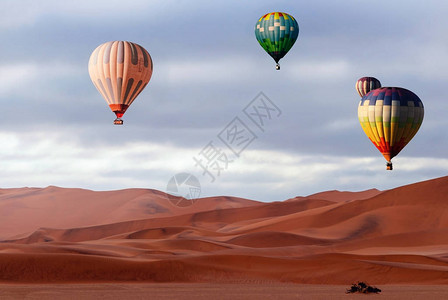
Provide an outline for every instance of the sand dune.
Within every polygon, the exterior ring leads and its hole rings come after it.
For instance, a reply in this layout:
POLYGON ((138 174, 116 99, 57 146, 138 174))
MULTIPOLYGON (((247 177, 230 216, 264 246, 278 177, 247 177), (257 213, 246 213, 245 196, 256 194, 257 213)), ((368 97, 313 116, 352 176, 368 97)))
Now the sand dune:
POLYGON ((140 189, 103 192, 52 187, 44 188, 0 189, 0 282, 65 282, 120 281, 175 282, 281 282, 339 284, 349 284, 354 281, 363 280, 376 284, 448 284, 448 176, 380 192, 374 189, 361 192, 328 191, 304 197, 296 197, 283 202, 263 203, 234 197, 218 197, 199 199, 192 206, 180 208, 172 205, 163 192, 140 189))
POLYGON ((356 200, 361 200, 370 198, 377 195, 381 193, 381 191, 374 189, 369 189, 369 190, 357 192, 343 191, 339 191, 335 190, 316 193, 305 197, 297 197, 286 201, 290 201, 296 199, 315 199, 326 200, 336 202, 344 201, 345 202, 356 200))
POLYGON ((141 189, 131 189, 101 192, 79 189, 68 189, 51 186, 46 188, 0 189, 0 239, 10 238, 19 235, 27 235, 40 228, 72 228, 114 223, 125 221, 158 217, 180 215, 187 213, 220 209, 245 207, 261 204, 259 202, 233 197, 214 197, 198 199, 199 204, 183 207, 174 206, 168 199, 167 194, 155 190, 141 189))

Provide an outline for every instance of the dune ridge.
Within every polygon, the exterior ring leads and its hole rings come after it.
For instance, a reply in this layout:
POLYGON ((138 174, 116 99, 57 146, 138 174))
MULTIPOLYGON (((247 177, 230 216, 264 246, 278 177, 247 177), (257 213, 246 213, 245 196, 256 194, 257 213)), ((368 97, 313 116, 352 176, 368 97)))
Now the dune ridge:
POLYGON ((321 284, 349 284, 360 279, 377 284, 448 284, 448 176, 383 191, 371 190, 359 192, 328 191, 304 197, 297 197, 280 202, 265 203, 234 197, 214 197, 199 199, 191 206, 181 208, 174 206, 163 192, 141 189, 100 192, 52 187, 43 188, 0 189, 0 282, 97 282, 124 281, 141 282, 287 282, 321 284))

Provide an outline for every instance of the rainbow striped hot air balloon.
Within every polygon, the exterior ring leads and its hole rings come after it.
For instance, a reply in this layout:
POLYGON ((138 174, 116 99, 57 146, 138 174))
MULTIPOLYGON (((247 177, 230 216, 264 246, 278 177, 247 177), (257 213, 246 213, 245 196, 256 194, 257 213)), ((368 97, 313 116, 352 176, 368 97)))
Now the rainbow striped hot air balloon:
POLYGON ((359 95, 362 97, 370 91, 381 87, 381 84, 379 80, 373 77, 363 77, 359 79, 358 79, 355 87, 359 95))
POLYGON ((274 12, 263 15, 258 21, 255 26, 255 35, 258 41, 263 48, 276 62, 276 69, 280 70, 279 60, 284 57, 294 44, 299 34, 299 27, 297 22, 294 17, 286 13, 278 12, 274 12))
POLYGON ((150 54, 141 46, 132 42, 122 41, 112 41, 100 45, 91 54, 88 66, 90 76, 93 83, 106 101, 112 111, 117 115, 114 124, 121 126, 124 122, 120 119, 135 99, 147 85, 152 75, 153 69, 153 64, 150 54))
POLYGON ((415 135, 419 129, 422 123, 424 115, 424 110, 423 103, 417 95, 407 89, 395 87, 383 87, 371 91, 364 96, 360 101, 358 108, 358 117, 364 132, 385 158, 387 161, 387 169, 392 171, 392 164, 391 159, 397 155, 410 141, 415 135))

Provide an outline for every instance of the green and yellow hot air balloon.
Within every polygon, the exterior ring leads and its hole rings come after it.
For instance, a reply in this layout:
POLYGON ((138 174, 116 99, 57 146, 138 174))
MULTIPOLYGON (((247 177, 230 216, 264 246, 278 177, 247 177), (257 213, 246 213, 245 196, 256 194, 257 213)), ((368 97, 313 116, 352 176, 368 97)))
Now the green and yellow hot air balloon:
POLYGON ((299 27, 297 22, 294 17, 286 13, 278 12, 274 12, 263 15, 258 21, 255 26, 255 35, 258 41, 263 48, 276 62, 276 69, 280 70, 279 60, 284 57, 294 44, 299 34, 299 27))

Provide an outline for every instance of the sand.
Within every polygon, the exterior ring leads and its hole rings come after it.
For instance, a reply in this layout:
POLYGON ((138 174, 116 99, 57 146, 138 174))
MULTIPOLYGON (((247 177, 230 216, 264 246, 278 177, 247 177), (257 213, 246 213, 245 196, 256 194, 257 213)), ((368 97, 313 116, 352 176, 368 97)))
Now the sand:
POLYGON ((448 299, 448 286, 440 286, 428 285, 422 286, 390 285, 384 286, 380 294, 345 294, 346 287, 338 285, 311 285, 289 284, 274 284, 270 283, 260 284, 218 284, 178 283, 170 284, 166 283, 158 284, 102 283, 104 284, 63 284, 21 285, 0 285, 0 299, 38 299, 42 300, 51 299, 75 299, 91 300, 104 299, 174 299, 211 300, 230 299, 234 300, 245 299, 253 299, 257 300, 264 299, 280 300, 301 299, 313 300, 364 299, 413 300, 448 299))
MULTIPOLYGON (((280 202, 266 203, 233 197, 217 197, 198 199, 193 205, 186 207, 175 207, 164 193, 152 190, 136 189, 102 192, 52 187, 44 188, 0 189, 0 283, 3 296, 24 294, 30 297, 45 297, 68 290, 67 294, 76 297, 118 296, 130 287, 136 297, 147 292, 168 299, 178 299, 178 295, 193 297, 195 291, 201 291, 196 297, 224 299, 238 295, 252 299, 257 295, 278 295, 278 299, 287 299, 303 293, 326 299, 326 293, 337 296, 354 282, 365 281, 382 289, 389 299, 402 299, 403 291, 412 288, 411 299, 426 294, 445 293, 448 285, 448 176, 384 191, 372 190, 357 192, 328 191, 304 197, 297 197, 280 202)), ((358 296, 341 294, 344 299, 358 296)))

